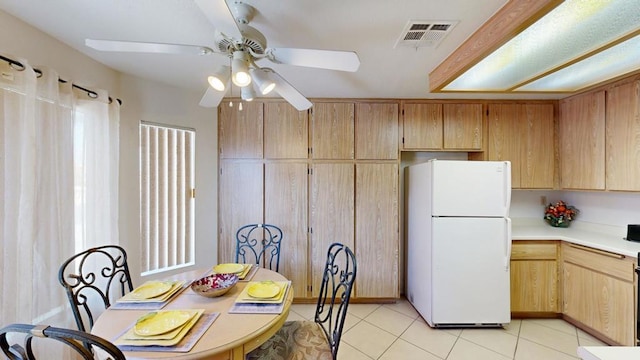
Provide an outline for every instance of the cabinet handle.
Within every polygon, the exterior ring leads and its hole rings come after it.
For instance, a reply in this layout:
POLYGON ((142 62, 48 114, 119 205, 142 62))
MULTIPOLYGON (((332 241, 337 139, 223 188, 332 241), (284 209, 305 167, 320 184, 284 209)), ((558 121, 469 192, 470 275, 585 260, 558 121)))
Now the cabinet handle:
POLYGON ((613 253, 606 251, 578 245, 570 244, 568 244, 568 246, 576 249, 582 250, 593 253, 618 259, 624 259, 625 257, 624 255, 613 253))

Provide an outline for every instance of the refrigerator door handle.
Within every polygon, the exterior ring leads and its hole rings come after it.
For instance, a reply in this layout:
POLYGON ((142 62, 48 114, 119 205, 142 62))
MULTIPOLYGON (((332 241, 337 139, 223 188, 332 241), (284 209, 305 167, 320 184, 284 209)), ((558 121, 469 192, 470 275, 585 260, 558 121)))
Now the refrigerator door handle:
POLYGON ((511 194, 512 187, 511 180, 510 162, 504 162, 505 171, 503 171, 503 173, 505 184, 504 190, 505 192, 505 208, 507 211, 507 215, 510 208, 511 194))
POLYGON ((505 224, 507 228, 506 230, 505 245, 505 258, 504 256, 505 262, 504 260, 505 271, 509 272, 510 264, 510 257, 512 249, 512 245, 511 220, 510 218, 505 218, 505 224))

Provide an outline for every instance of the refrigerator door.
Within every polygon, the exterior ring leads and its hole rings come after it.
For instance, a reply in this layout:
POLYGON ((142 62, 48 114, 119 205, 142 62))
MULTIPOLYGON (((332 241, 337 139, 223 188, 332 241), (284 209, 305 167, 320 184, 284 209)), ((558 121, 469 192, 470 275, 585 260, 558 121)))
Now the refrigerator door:
POLYGON ((431 292, 432 304, 431 319, 426 319, 431 326, 459 324, 473 325, 505 324, 510 322, 510 281, 511 223, 509 218, 436 218, 432 219, 432 236, 431 271, 432 281, 431 292))
POLYGON ((433 160, 429 162, 431 166, 432 215, 436 216, 507 217, 509 212, 511 196, 511 180, 510 161, 455 161, 433 160))

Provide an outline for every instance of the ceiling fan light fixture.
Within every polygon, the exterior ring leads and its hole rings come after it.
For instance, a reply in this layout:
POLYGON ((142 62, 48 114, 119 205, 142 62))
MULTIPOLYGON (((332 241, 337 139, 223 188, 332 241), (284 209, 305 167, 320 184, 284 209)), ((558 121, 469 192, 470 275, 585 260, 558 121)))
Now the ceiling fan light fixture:
POLYGON ((233 52, 232 69, 232 80, 234 84, 240 87, 245 87, 251 83, 251 77, 249 73, 249 66, 248 68, 249 56, 245 51, 241 50, 233 52))
POLYGON ((276 87, 276 83, 270 78, 268 72, 262 69, 256 68, 251 68, 250 73, 255 83, 259 90, 262 95, 266 95, 272 91, 276 87))
POLYGON ((230 67, 225 65, 219 67, 217 71, 212 75, 208 77, 208 82, 212 88, 218 91, 225 91, 229 80, 230 74, 230 67))
POLYGON ((241 99, 249 102, 253 100, 256 96, 256 92, 255 92, 253 87, 251 86, 246 86, 241 88, 241 99))

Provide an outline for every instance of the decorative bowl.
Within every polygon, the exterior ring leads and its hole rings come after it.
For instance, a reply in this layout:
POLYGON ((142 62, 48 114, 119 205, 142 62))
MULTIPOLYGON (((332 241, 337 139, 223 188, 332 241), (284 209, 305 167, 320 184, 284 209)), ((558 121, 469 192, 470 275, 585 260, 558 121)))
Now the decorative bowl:
POLYGON ((220 274, 213 274, 192 282, 191 289, 197 294, 202 296, 211 298, 220 296, 226 293, 236 285, 239 279, 238 274, 226 273, 222 273, 220 274))

